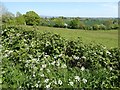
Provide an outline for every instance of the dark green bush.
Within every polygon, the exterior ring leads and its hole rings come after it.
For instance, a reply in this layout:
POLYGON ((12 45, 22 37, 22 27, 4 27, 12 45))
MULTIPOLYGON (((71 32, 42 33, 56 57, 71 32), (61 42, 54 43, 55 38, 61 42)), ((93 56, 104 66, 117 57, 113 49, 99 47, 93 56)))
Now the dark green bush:
POLYGON ((23 30, 23 28, 17 27, 8 27, 3 29, 1 33, 2 37, 1 36, 2 58, 2 87, 5 88, 60 88, 90 88, 90 89, 94 88, 98 89, 109 88, 115 88, 120 89, 119 85, 120 85, 119 81, 120 75, 120 54, 120 49, 118 48, 108 49, 104 47, 101 45, 84 45, 79 38, 78 41, 68 41, 56 34, 48 33, 38 33, 34 30, 23 30))

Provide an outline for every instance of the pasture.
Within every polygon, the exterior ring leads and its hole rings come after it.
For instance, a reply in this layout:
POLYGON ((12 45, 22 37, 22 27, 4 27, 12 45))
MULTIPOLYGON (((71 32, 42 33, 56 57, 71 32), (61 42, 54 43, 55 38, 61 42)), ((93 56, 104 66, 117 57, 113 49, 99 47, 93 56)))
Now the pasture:
MULTIPOLYGON (((78 36, 79 37, 82 39, 83 43, 88 44, 92 43, 93 44, 101 44, 107 47, 107 48, 111 48, 118 47, 118 30, 87 30, 73 29, 57 28, 42 26, 37 26, 35 29, 39 32, 37 33, 46 32, 50 32, 58 34, 66 39, 71 40, 77 40, 78 36)), ((22 26, 27 29, 31 30, 35 27, 30 26, 22 26)))

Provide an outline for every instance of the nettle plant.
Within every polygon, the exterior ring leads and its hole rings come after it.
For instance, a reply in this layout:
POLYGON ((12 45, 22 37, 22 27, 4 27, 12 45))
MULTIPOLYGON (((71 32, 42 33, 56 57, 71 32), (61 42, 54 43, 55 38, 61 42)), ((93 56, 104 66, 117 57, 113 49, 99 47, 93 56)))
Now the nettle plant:
POLYGON ((59 35, 47 32, 43 33, 37 33, 37 31, 33 30, 24 30, 23 28, 13 27, 6 27, 8 28, 4 28, 1 32, 2 38, 1 36, 2 58, 2 87, 5 88, 53 88, 51 89, 60 88, 82 88, 80 89, 89 88, 120 88, 120 80, 119 82, 120 73, 119 68, 120 70, 120 57, 119 52, 120 54, 120 49, 118 48, 108 49, 101 45, 84 45, 79 38, 78 41, 70 41, 66 40, 59 35))

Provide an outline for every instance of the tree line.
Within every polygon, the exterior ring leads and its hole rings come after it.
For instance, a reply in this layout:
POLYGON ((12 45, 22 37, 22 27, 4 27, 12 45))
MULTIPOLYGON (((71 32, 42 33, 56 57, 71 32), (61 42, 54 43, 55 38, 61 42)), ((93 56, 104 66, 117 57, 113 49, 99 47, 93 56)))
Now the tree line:
POLYGON ((62 17, 64 16, 56 17, 40 17, 36 12, 32 11, 29 11, 24 14, 19 13, 21 12, 17 12, 16 15, 15 15, 10 12, 8 12, 2 13, 2 22, 3 24, 14 25, 23 25, 38 26, 47 26, 52 27, 65 28, 76 29, 91 30, 109 30, 118 29, 119 27, 118 23, 118 19, 116 18, 88 18, 72 17, 62 17))

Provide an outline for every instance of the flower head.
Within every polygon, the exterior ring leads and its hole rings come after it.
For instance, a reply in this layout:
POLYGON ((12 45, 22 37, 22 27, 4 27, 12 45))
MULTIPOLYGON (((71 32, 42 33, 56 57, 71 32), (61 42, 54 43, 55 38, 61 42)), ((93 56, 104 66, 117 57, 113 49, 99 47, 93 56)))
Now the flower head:
POLYGON ((41 74, 41 77, 44 77, 44 74, 41 74))
POLYGON ((48 65, 44 64, 43 63, 42 68, 46 68, 46 66, 48 65))
POLYGON ((69 83, 72 87, 74 83, 73 82, 69 82, 69 83))
POLYGON ((87 83, 87 80, 84 78, 82 79, 83 83, 87 83))
POLYGON ((45 86, 47 87, 45 88, 50 88, 50 84, 49 84, 45 86))
POLYGON ((86 57, 84 56, 80 57, 83 59, 86 59, 86 57))
POLYGON ((67 68, 66 64, 62 64, 61 68, 62 67, 63 68, 67 68))
POLYGON ((59 78, 58 83, 60 85, 62 85, 62 82, 59 78))
POLYGON ((81 69, 83 72, 85 69, 85 67, 82 66, 81 69))
POLYGON ((79 76, 75 76, 75 79, 78 81, 80 81, 80 77, 79 76))
POLYGON ((45 81, 43 82, 48 83, 49 81, 49 79, 45 79, 45 81))
POLYGON ((55 61, 54 61, 50 64, 54 65, 55 63, 55 61))

